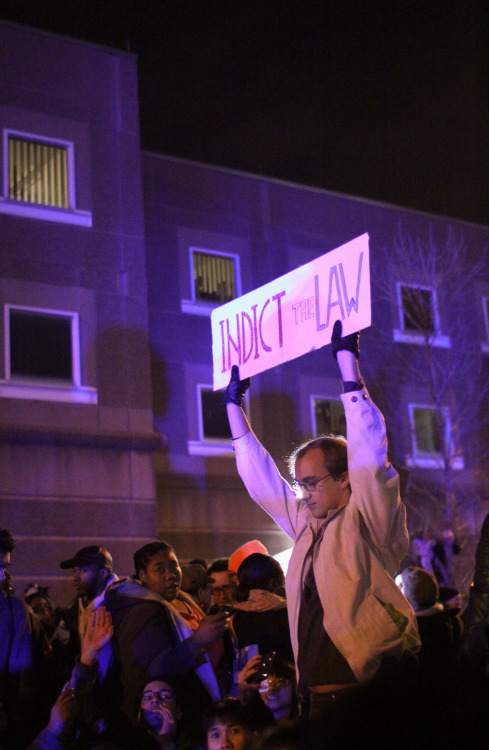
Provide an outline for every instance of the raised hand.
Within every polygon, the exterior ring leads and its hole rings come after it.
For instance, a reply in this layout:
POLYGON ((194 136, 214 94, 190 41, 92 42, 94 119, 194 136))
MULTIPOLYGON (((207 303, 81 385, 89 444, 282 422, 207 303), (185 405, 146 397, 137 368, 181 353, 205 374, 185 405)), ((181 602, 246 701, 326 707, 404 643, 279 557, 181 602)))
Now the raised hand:
POLYGON ((243 404, 245 394, 251 383, 251 378, 247 378, 243 380, 240 380, 238 365, 233 365, 231 371, 231 378, 223 397, 223 404, 233 403, 241 407, 243 404))
POLYGON ((93 665, 96 661, 100 651, 111 639, 113 632, 112 619, 110 614, 102 604, 91 616, 87 630, 82 643, 82 648, 80 661, 85 664, 93 665))

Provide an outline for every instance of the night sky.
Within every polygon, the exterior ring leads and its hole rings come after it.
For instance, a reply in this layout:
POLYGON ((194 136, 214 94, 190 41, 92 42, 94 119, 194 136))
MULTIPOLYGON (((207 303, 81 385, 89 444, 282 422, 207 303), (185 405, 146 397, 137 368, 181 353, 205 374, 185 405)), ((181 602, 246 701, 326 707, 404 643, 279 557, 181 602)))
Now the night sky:
POLYGON ((245 171, 476 222, 489 223, 489 9, 486 0, 464 2, 369 0, 350 1, 218 0, 0 0, 0 17, 137 53, 139 62, 142 148, 245 171))

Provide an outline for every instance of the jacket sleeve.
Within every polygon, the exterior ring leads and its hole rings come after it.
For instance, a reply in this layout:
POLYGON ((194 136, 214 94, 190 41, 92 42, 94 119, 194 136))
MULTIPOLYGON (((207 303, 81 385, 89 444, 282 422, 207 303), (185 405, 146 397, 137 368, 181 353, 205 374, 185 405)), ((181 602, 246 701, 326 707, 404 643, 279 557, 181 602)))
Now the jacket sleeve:
POLYGON ((347 443, 349 476, 352 493, 350 511, 358 510, 362 518, 369 535, 388 570, 396 571, 400 562, 407 552, 409 541, 406 523, 406 512, 399 493, 399 476, 388 461, 386 429, 383 416, 365 389, 346 393, 341 396, 345 409, 347 425, 347 443))
POLYGON ((290 486, 280 474, 276 465, 269 454, 260 443, 252 431, 232 443, 235 451, 238 471, 251 498, 261 506, 293 540, 298 536, 299 515, 299 503, 296 495, 290 486))

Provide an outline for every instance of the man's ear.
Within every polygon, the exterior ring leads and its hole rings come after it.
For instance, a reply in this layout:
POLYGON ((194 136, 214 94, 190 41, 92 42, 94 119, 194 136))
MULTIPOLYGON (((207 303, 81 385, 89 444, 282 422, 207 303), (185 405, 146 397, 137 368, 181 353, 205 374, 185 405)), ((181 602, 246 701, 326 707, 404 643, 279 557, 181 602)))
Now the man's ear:
POLYGON ((346 487, 350 487, 350 483, 349 476, 348 472, 344 472, 341 476, 341 477, 340 481, 342 489, 345 489, 346 487))
POLYGON ((138 570, 137 579, 142 581, 146 581, 146 573, 143 569, 139 569, 141 570, 138 570))

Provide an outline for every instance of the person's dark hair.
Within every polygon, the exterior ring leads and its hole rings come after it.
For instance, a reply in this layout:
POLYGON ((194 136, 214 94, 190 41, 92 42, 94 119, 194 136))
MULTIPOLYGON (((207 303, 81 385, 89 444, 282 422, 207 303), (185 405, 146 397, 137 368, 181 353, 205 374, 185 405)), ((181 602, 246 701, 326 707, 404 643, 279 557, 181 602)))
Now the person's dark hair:
POLYGON ((246 558, 241 564, 238 570, 238 601, 247 601, 249 591, 253 589, 260 589, 274 592, 278 589, 282 589, 284 585, 284 573, 279 563, 273 557, 259 553, 253 553, 246 558))
POLYGON ((325 467, 334 480, 338 480, 346 472, 348 472, 347 449, 347 442, 345 436, 329 434, 330 435, 322 435, 315 439, 306 442, 296 447, 289 455, 286 460, 289 471, 293 478, 295 475, 295 468, 297 460, 301 459, 310 449, 319 448, 323 451, 325 467))
POLYGON ((173 548, 166 541, 155 541, 145 545, 136 551, 133 556, 135 572, 135 577, 137 577, 140 570, 146 571, 148 565, 151 559, 157 554, 162 551, 166 553, 171 553, 175 554, 173 548))
POLYGON ((230 724, 244 727, 251 732, 255 731, 248 716, 240 702, 237 698, 227 698, 217 702, 205 712, 203 719, 203 728, 206 734, 216 721, 225 725, 230 724))
POLYGON ((227 572, 228 568, 229 558, 227 557, 223 557, 221 558, 217 558, 212 561, 207 569, 207 572, 210 576, 213 573, 223 572, 227 572))
POLYGON ((24 597, 24 600, 28 606, 32 606, 32 603, 37 599, 41 599, 46 602, 52 614, 54 612, 54 608, 52 603, 48 596, 44 594, 37 592, 39 593, 34 593, 24 597))
POLYGON ((271 663, 269 670, 269 676, 273 676, 278 678, 287 680, 291 682, 294 682, 296 678, 296 672, 294 664, 286 659, 278 656, 275 656, 271 663))
POLYGON ((0 552, 4 555, 13 551, 15 547, 15 542, 10 531, 8 529, 0 527, 0 552))

